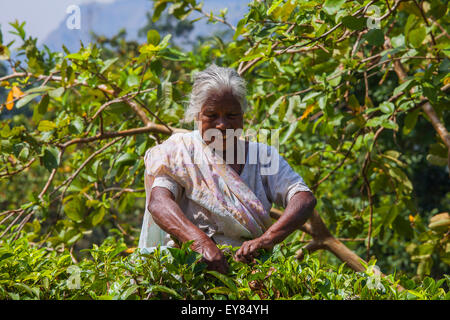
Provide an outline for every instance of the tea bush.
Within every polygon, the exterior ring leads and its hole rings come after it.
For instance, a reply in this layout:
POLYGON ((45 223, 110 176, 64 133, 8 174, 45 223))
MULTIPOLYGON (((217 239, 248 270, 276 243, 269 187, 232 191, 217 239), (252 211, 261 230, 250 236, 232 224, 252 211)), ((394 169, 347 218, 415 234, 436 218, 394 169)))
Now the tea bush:
POLYGON ((78 262, 67 248, 54 248, 41 247, 29 241, 25 235, 14 241, 10 239, 0 242, 0 299, 98 299, 102 300, 127 299, 137 300, 142 299, 303 299, 367 300, 376 299, 450 299, 450 293, 443 287, 450 284, 450 279, 448 275, 437 281, 429 277, 418 283, 404 276, 398 277, 392 274, 382 278, 375 276, 371 271, 375 261, 370 262, 366 272, 356 273, 342 265, 338 266, 323 264, 313 255, 307 255, 303 261, 299 261, 294 257, 299 244, 282 244, 275 247, 272 252, 264 251, 253 264, 244 264, 233 260, 232 255, 236 248, 223 247, 230 266, 229 273, 225 275, 206 269, 206 265, 200 261, 202 256, 188 248, 189 243, 184 244, 182 248, 158 248, 150 253, 144 253, 137 249, 132 254, 121 238, 108 237, 100 246, 94 244, 91 249, 85 249, 89 256, 78 262), (397 284, 404 286, 406 290, 397 291, 397 284))

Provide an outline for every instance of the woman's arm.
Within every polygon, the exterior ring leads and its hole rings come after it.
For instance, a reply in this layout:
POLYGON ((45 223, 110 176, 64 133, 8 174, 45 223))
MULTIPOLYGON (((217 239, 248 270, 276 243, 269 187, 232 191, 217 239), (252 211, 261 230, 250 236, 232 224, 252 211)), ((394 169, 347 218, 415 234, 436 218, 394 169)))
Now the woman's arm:
POLYGON ((257 255, 259 249, 270 249, 278 243, 282 242, 286 237, 305 223, 313 213, 313 210, 316 204, 316 200, 314 196, 311 192, 297 192, 290 200, 282 216, 260 237, 249 241, 244 242, 240 249, 236 253, 236 260, 247 263, 252 261, 257 255))
POLYGON ((205 261, 208 265, 209 269, 219 271, 217 272, 226 273, 228 269, 228 265, 223 253, 219 250, 214 242, 201 230, 196 226, 186 217, 174 198, 173 194, 167 189, 163 187, 159 187, 155 186, 152 190, 148 207, 149 212, 151 213, 155 223, 168 233, 172 235, 182 242, 193 240, 192 250, 201 253, 204 257, 205 261))

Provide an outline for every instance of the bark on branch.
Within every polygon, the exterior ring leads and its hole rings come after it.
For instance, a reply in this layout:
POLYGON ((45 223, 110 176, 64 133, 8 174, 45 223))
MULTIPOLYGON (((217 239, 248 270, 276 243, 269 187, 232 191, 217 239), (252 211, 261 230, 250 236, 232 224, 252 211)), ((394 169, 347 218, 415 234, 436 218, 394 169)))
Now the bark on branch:
MULTIPOLYGON (((433 127, 442 140, 446 146, 448 150, 448 167, 450 171, 450 135, 447 130, 444 124, 442 123, 428 99, 423 98, 424 102, 422 105, 422 109, 429 119, 433 127)), ((399 82, 402 83, 406 81, 408 76, 406 71, 403 65, 400 60, 394 60, 393 64, 394 66, 394 71, 399 79, 399 82)), ((386 37, 384 47, 386 49, 391 49, 392 47, 389 37, 386 37)), ((450 86, 447 85, 440 89, 444 92, 448 91, 450 86)), ((410 91, 411 94, 415 92, 414 87, 410 91)))
MULTIPOLYGON (((297 259, 302 260, 305 254, 305 250, 311 253, 320 250, 326 250, 332 253, 354 271, 359 272, 363 272, 367 270, 360 261, 366 264, 368 263, 365 261, 338 239, 333 236, 321 218, 316 209, 310 219, 302 226, 298 229, 308 234, 314 239, 297 252, 297 259)), ((271 217, 275 219, 279 219, 283 212, 273 207, 270 212, 271 217)), ((383 277, 385 277, 385 275, 374 268, 374 273, 383 277)), ((398 285, 397 290, 401 291, 405 289, 402 286, 398 285)))

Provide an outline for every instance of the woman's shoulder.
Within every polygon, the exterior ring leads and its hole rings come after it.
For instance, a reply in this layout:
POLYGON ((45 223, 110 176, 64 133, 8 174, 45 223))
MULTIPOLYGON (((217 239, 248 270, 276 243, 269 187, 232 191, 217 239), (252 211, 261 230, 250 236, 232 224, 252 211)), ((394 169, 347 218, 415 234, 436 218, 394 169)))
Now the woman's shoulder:
POLYGON ((249 156, 256 158, 259 162, 263 161, 264 163, 265 158, 270 157, 270 158, 278 156, 278 152, 276 147, 263 142, 254 141, 248 140, 249 145, 248 148, 249 156))
POLYGON ((193 138, 195 137, 197 133, 195 132, 198 130, 193 130, 195 131, 177 132, 173 133, 170 137, 165 140, 164 142, 171 141, 179 141, 183 139, 189 138, 193 138))
POLYGON ((144 160, 150 154, 154 155, 157 154, 164 154, 168 157, 172 157, 183 151, 186 147, 191 154, 193 147, 193 141, 199 134, 197 129, 193 131, 185 132, 178 132, 174 133, 169 137, 161 143, 153 146, 147 149, 144 156, 144 160))
POLYGON ((195 137, 195 132, 193 131, 189 131, 191 132, 178 132, 174 133, 161 143, 154 146, 149 149, 165 147, 171 146, 169 147, 175 147, 180 144, 183 140, 191 139, 195 137))
POLYGON ((182 143, 187 146, 191 145, 194 140, 202 140, 199 130, 192 130, 194 131, 181 132, 177 132, 172 134, 165 142, 175 144, 180 144, 182 143))
POLYGON ((277 174, 279 172, 280 166, 283 166, 283 162, 281 156, 280 156, 276 147, 264 142, 249 141, 248 155, 247 160, 248 158, 249 170, 255 170, 255 174, 259 174, 260 176, 264 178, 264 176, 277 174))

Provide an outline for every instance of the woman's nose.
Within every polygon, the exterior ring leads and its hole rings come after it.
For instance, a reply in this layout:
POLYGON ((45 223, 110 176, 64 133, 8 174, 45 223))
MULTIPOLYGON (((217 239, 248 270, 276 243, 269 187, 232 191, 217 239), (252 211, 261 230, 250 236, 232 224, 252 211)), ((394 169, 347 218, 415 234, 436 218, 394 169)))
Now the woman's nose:
POLYGON ((220 130, 226 130, 228 127, 226 120, 222 117, 219 117, 216 122, 216 128, 220 130))

